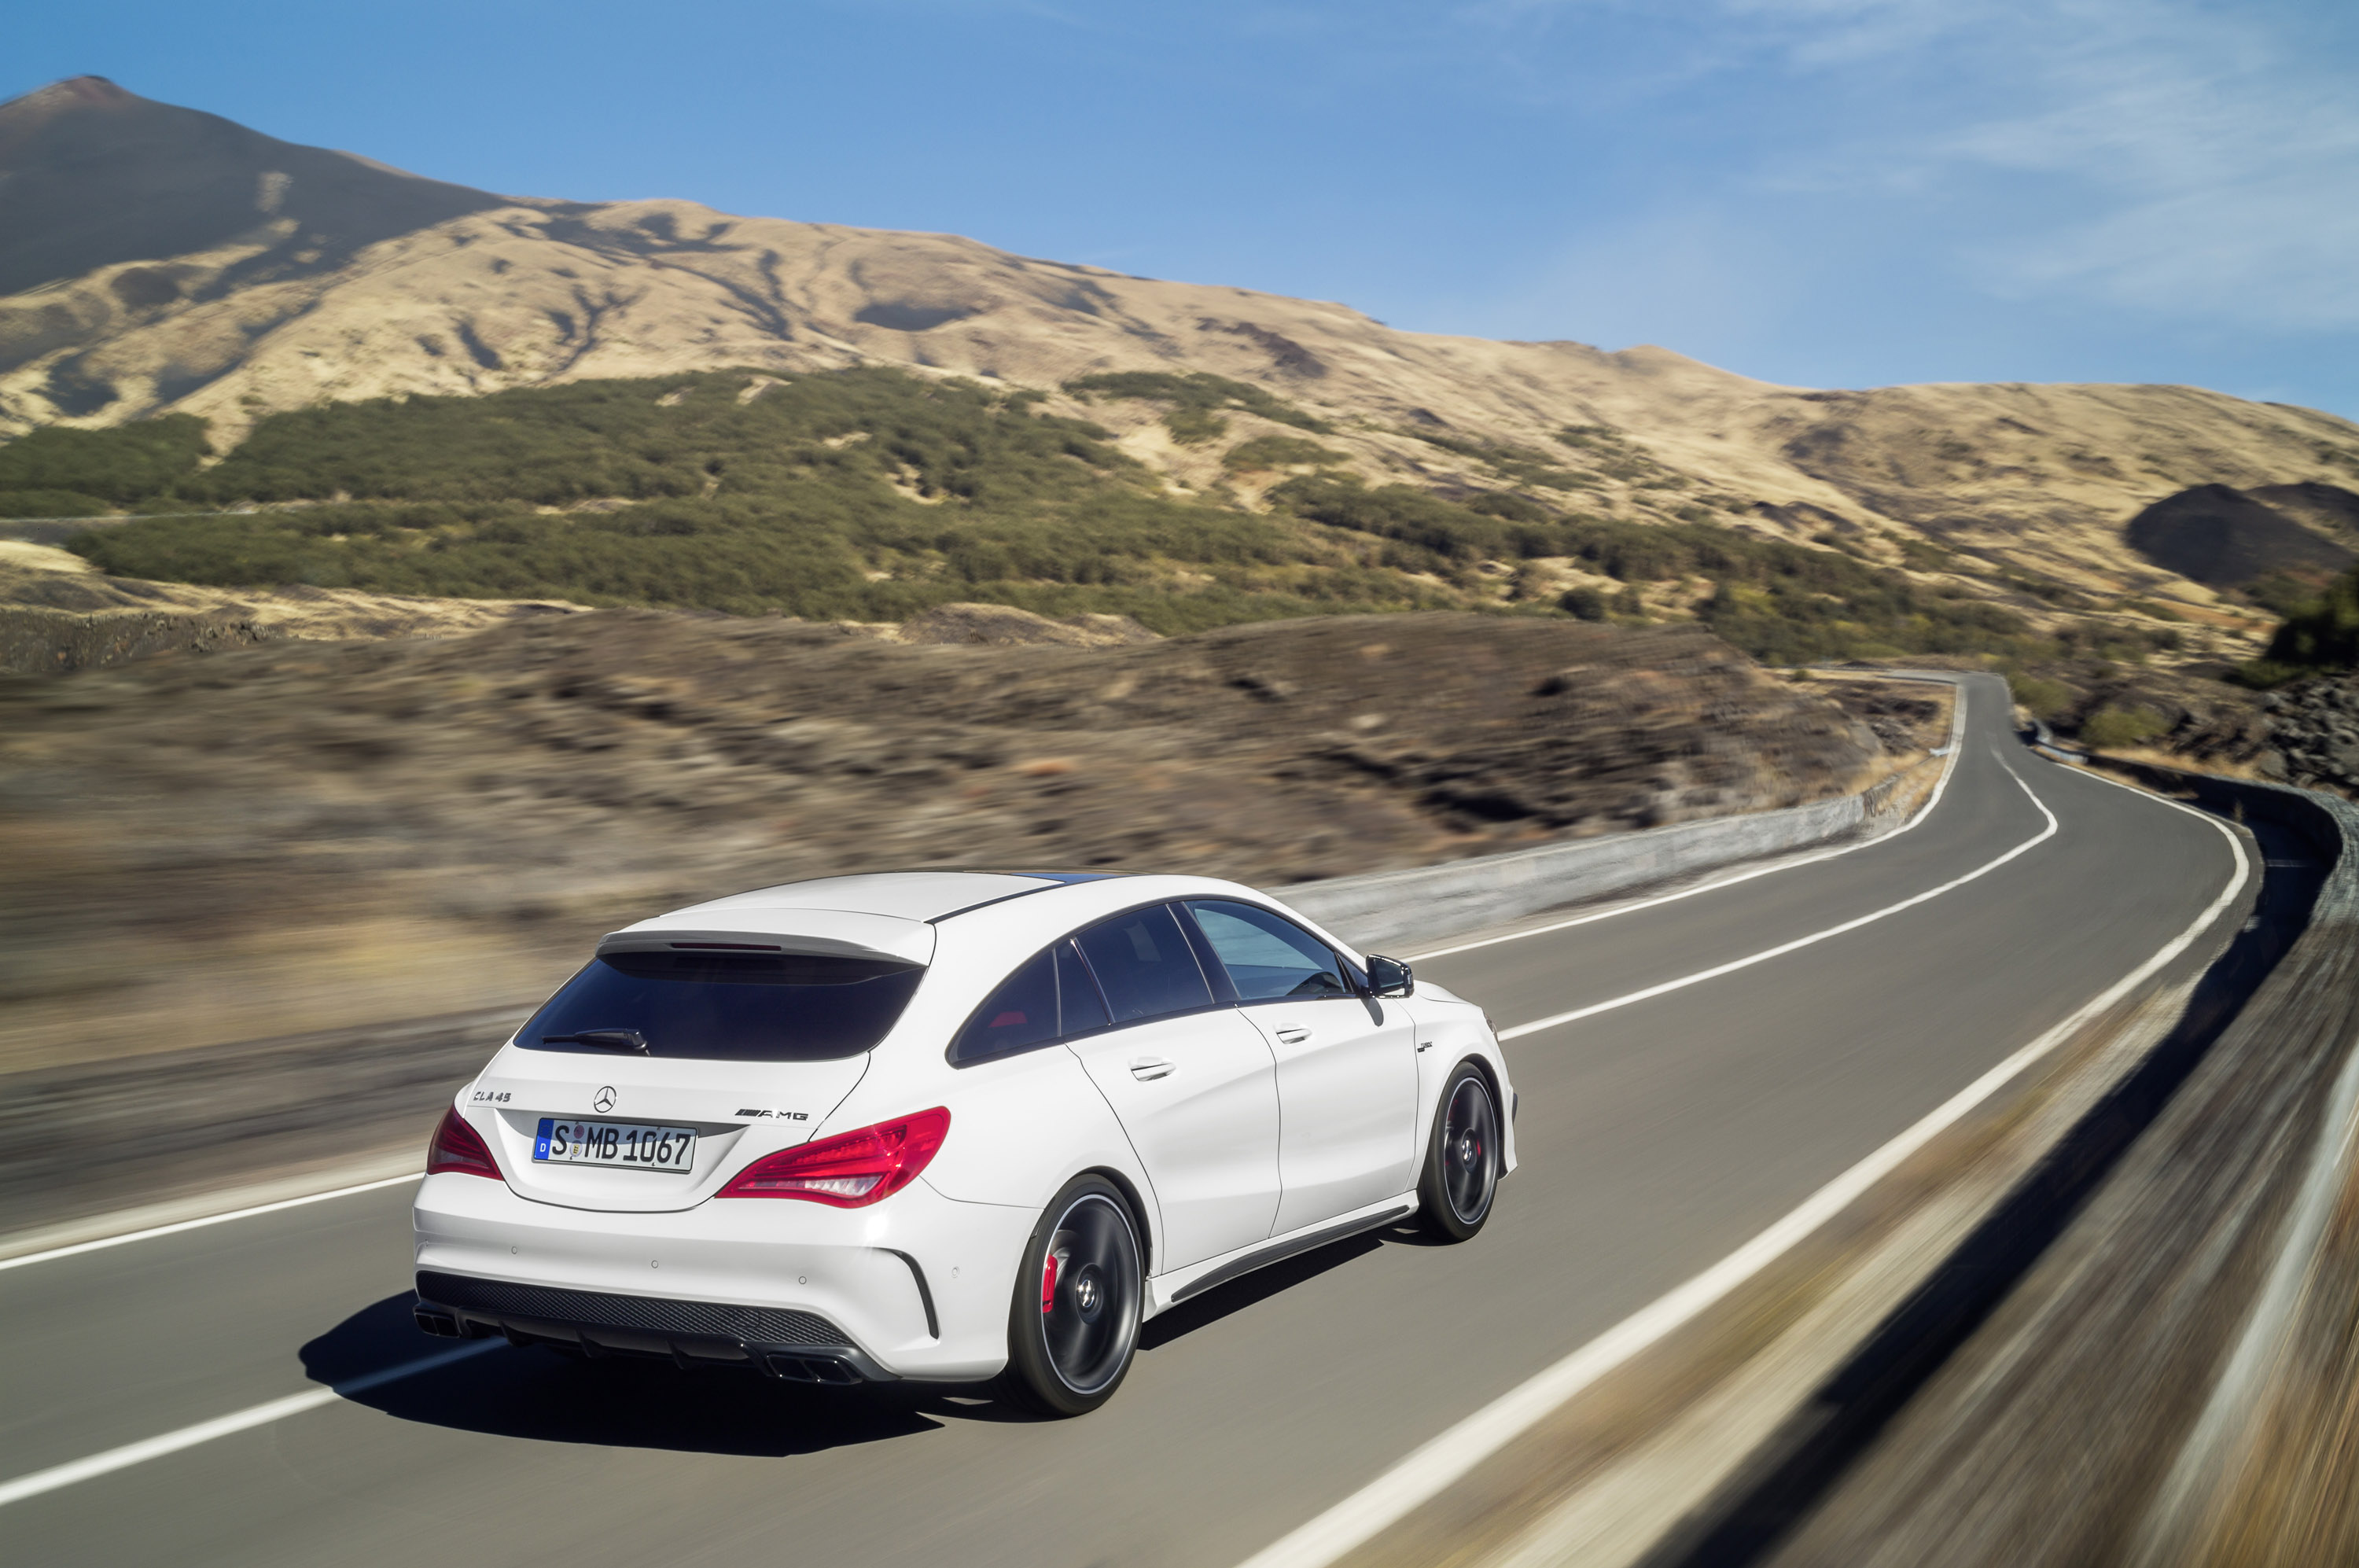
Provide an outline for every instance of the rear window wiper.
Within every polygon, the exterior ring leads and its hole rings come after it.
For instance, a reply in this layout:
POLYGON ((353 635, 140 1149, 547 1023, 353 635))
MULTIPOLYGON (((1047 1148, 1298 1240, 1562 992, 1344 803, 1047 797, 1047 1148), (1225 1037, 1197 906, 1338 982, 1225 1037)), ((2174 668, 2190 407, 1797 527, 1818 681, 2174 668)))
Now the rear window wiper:
POLYGON ((625 1029, 600 1029, 564 1034, 552 1034, 540 1037, 540 1044, 580 1044, 595 1048, 646 1055, 649 1053, 647 1039, 639 1030, 625 1029))

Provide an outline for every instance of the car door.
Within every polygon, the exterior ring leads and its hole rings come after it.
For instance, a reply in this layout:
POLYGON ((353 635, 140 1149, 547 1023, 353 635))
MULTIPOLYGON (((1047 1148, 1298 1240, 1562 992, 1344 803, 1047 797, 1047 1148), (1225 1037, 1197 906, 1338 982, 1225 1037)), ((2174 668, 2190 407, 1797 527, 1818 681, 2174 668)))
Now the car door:
POLYGON ((1269 1237, 1278 1202, 1279 1109, 1273 1053, 1261 1033, 1215 995, 1172 909, 1159 905, 1122 914, 1078 933, 1070 947, 1086 961, 1078 977, 1092 982, 1107 1015, 1106 1028, 1067 1040, 1120 1119, 1154 1188, 1165 1236, 1153 1269, 1160 1274, 1269 1237))
POLYGON ((1273 911, 1235 900, 1190 900, 1186 908, 1236 991, 1240 1013, 1263 1034, 1273 1052, 1281 1119, 1279 1166, 1281 1194, 1274 1232, 1281 1234, 1395 1196, 1413 1185, 1418 1078, 1413 1022, 1402 1004, 1356 994, 1337 954, 1310 932, 1273 911))

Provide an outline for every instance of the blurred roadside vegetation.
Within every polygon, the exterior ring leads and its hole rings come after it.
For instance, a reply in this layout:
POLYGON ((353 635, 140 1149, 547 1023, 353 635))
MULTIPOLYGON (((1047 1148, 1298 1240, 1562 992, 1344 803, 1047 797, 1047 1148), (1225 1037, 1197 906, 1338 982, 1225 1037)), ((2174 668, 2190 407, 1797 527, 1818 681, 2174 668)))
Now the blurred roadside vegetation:
POLYGON ((1225 472, 1300 470, 1268 491, 1266 513, 1169 489, 1093 422, 1043 412, 1042 395, 874 368, 779 377, 746 370, 587 382, 494 394, 332 404, 272 416, 212 462, 202 422, 181 415, 103 430, 45 430, 0 448, 0 516, 211 512, 113 523, 75 535, 69 547, 115 574, 236 586, 317 585, 451 597, 541 597, 831 619, 899 620, 952 600, 1004 603, 1048 615, 1124 613, 1165 634, 1307 614, 1451 607, 1625 622, 1692 615, 1755 658, 1772 664, 1946 653, 2021 665, 2060 657, 2140 660, 2178 636, 2093 622, 2044 633, 2014 611, 1953 587, 1931 588, 1852 554, 1766 539, 1717 525, 1702 505, 1665 524, 1611 518, 1571 508, 1591 480, 1562 464, 1685 484, 1604 427, 1567 427, 1564 455, 1420 436, 1471 457, 1510 488, 1450 495, 1341 473, 1344 455, 1310 439, 1333 428, 1260 388, 1212 376, 1125 373, 1077 379, 1075 396, 1160 402, 1176 439, 1223 440, 1227 415, 1250 414, 1307 433, 1247 437, 1222 455, 1225 472))
POLYGON ((2264 691, 2305 675, 2359 667, 2359 566, 2355 566, 2329 582, 2322 593, 2284 604, 2286 616, 2261 657, 2240 665, 2234 673, 2238 683, 2264 691))

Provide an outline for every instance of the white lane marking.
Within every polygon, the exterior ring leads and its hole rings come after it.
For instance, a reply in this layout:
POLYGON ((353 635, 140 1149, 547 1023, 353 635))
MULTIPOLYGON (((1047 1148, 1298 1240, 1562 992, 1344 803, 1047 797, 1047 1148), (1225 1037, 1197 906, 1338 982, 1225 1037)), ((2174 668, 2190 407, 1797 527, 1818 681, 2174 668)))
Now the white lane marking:
POLYGON ((2017 858, 2060 831, 2055 815, 2003 757, 2001 765, 2046 819, 2047 826, 2041 832, 1972 871, 1898 902, 1747 956, 1618 996, 1501 1030, 1496 1036, 1502 1042, 1649 999, 1744 969, 1859 929, 1939 897, 1975 880, 2017 858))
POLYGON ((423 1172, 419 1171, 340 1188, 48 1249, 0 1259, 0 1271, 277 1212, 421 1181, 423 1172))
POLYGON ((1544 925, 1407 955, 1409 962, 1419 963, 1615 918, 1723 889, 1759 877, 1819 863, 1897 839, 1926 821, 1941 800, 1962 752, 1968 688, 1962 680, 1954 682, 1953 715, 1949 744, 1930 754, 1947 758, 1928 800, 1903 825, 1890 832, 1821 852, 1784 858, 1686 889, 1641 899, 1544 925))
POLYGON ((489 1340, 456 1348, 335 1385, 279 1399, 0 1484, 0 1506, 5 1506, 289 1417, 402 1378, 430 1371, 506 1345, 506 1340, 489 1340))
POLYGON ((1411 1453, 1372 1482, 1245 1562, 1240 1568, 1325 1568, 1435 1497, 1578 1393, 1644 1349, 1669 1335, 1765 1269, 1988 1097, 2047 1055, 2186 951, 2232 904, 2250 877, 2251 866, 2241 841, 2221 822, 2178 802, 2164 800, 2221 832, 2235 858, 2235 875, 2193 923, 2139 966, 2060 1024, 1996 1065, 1918 1122, 1831 1181, 1741 1247, 1411 1453))

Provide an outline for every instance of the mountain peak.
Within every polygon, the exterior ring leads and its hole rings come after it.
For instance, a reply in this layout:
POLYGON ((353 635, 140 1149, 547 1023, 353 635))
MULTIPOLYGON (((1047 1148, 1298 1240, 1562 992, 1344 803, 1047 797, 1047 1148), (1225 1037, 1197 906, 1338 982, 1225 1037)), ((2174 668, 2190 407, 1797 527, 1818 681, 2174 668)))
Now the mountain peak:
POLYGON ((0 103, 0 135, 29 122, 46 119, 76 108, 118 108, 144 102, 106 78, 95 75, 82 75, 56 82, 0 103))
POLYGON ((0 296, 125 262, 166 259, 253 238, 259 260, 281 249, 323 260, 450 218, 503 203, 490 193, 403 174, 342 153, 277 140, 219 116, 142 98, 101 76, 63 80, 0 105, 0 296))

